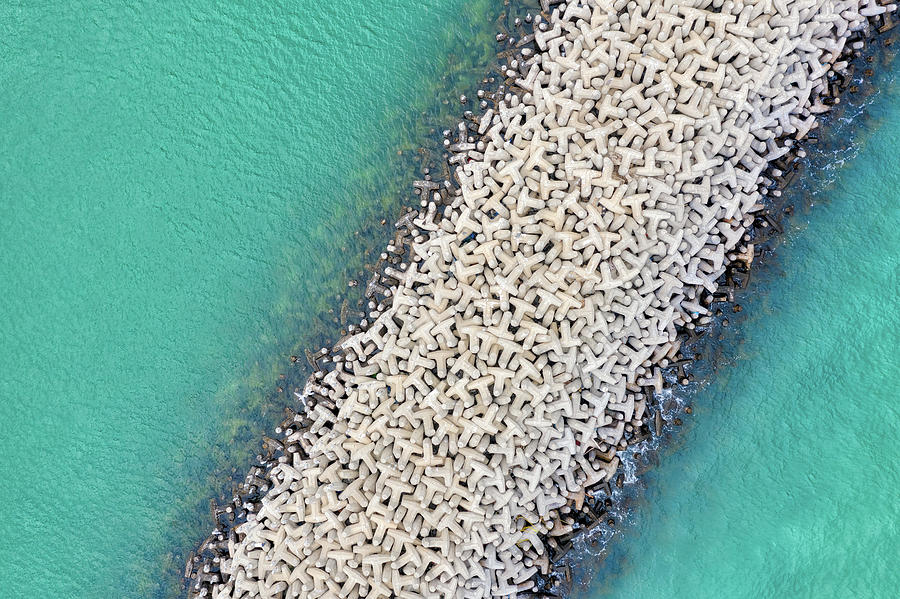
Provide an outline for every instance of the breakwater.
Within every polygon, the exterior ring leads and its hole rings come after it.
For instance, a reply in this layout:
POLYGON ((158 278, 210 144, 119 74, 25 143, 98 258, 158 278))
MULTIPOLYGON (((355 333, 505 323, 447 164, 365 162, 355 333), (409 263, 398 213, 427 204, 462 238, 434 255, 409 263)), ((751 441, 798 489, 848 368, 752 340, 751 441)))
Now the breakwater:
POLYGON ((514 88, 483 116, 463 124, 452 149, 456 183, 418 182, 424 205, 400 221, 398 237, 385 254, 389 266, 366 286, 373 299, 362 331, 310 360, 327 362, 305 389, 305 411, 285 423, 271 462, 258 465, 247 483, 254 490, 221 514, 238 525, 219 529, 204 549, 208 558, 196 576, 198 596, 509 596, 543 585, 553 556, 563 551, 586 506, 596 514, 595 491, 610 482, 618 465, 616 453, 659 424, 645 419, 649 397, 663 387, 663 369, 678 364, 679 333, 707 323, 712 295, 739 282, 755 256, 750 229, 778 184, 796 140, 804 137, 836 96, 844 49, 858 45, 868 17, 884 28, 887 7, 846 2, 791 4, 779 8, 713 3, 688 7, 648 2, 601 6, 569 2, 537 22, 534 49, 526 47, 508 65, 514 88))
POLYGON ((900 426, 891 380, 897 370, 891 339, 900 324, 898 305, 883 300, 900 285, 900 179, 894 147, 900 135, 900 68, 888 39, 874 40, 857 66, 851 86, 840 105, 825 118, 820 142, 806 145, 809 156, 784 194, 793 210, 774 255, 755 259, 753 281, 735 299, 744 307, 740 315, 724 309, 731 326, 709 331, 703 359, 692 368, 698 381, 673 393, 693 406, 693 411, 654 454, 651 441, 635 449, 636 484, 621 491, 633 498, 606 553, 586 544, 571 552, 575 598, 674 597, 894 597, 900 579, 894 567, 898 530, 886 523, 898 521, 900 506, 890 498, 900 479, 900 465, 887 456, 900 454, 900 441, 889 432, 900 426), (847 303, 847 280, 852 280, 853 304, 847 303))

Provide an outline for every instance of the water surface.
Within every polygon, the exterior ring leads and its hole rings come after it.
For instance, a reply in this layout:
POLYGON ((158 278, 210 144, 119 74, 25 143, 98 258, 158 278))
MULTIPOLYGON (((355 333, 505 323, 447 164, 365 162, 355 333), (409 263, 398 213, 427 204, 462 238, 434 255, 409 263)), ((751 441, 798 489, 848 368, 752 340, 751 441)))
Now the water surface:
POLYGON ((70 2, 6 2, 0 9, 0 118, 0 287, 0 477, 0 598, 167 597, 177 595, 186 552, 205 537, 211 526, 207 500, 221 491, 232 472, 241 473, 303 374, 287 357, 340 334, 339 310, 348 282, 389 234, 379 219, 394 216, 422 159, 414 152, 433 127, 446 126, 462 107, 448 100, 473 91, 494 52, 494 22, 502 6, 490 0, 205 2, 123 3, 81 0, 70 2))

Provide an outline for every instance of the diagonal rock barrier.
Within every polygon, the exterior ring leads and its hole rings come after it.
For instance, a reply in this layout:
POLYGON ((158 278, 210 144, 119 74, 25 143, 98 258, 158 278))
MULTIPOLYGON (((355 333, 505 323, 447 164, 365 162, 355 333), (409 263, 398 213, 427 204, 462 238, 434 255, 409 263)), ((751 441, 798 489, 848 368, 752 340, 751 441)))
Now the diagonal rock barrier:
POLYGON ((662 371, 679 353, 678 333, 708 319, 707 301, 731 262, 753 260, 744 235, 765 203, 770 171, 816 126, 818 116, 836 101, 829 77, 846 69, 845 52, 871 24, 888 28, 896 5, 867 0, 673 1, 580 0, 559 4, 534 26, 533 46, 512 54, 505 73, 510 91, 469 128, 462 123, 457 142, 447 139, 457 185, 416 182, 423 210, 407 214, 398 225, 401 232, 382 257, 387 267, 366 285, 372 301, 363 331, 341 340, 334 353, 309 354, 310 363, 329 362, 306 386, 306 411, 285 422, 281 440, 266 440, 281 457, 250 472, 257 498, 223 510, 232 518, 242 511, 243 523, 210 539, 216 557, 194 573, 194 596, 225 598, 348 597, 514 597, 530 592, 573 524, 560 514, 582 507, 586 490, 612 480, 630 434, 648 425, 645 387, 662 388, 662 371))

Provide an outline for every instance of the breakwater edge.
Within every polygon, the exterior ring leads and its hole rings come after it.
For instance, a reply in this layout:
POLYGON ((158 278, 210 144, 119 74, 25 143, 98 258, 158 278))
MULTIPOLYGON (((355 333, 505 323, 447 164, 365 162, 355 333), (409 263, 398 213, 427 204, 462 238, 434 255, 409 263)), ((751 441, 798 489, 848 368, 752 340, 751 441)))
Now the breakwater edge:
POLYGON ((752 226, 775 227, 764 215, 767 197, 775 195, 796 140, 805 137, 836 97, 847 51, 861 44, 868 18, 884 29, 894 5, 844 3, 788 4, 787 13, 731 3, 703 3, 688 7, 658 3, 597 5, 577 2, 559 6, 537 21, 534 49, 527 47, 508 63, 515 86, 479 119, 465 121, 451 147, 455 181, 418 183, 424 206, 400 220, 398 238, 386 251, 387 267, 366 286, 373 298, 363 329, 312 360, 321 365, 302 397, 306 405, 272 442, 273 458, 251 474, 253 491, 222 511, 222 526, 206 546, 194 590, 200 596, 373 596, 508 596, 556 585, 550 566, 587 513, 595 518, 618 467, 617 453, 660 424, 647 408, 664 385, 664 370, 679 364, 680 337, 708 323, 711 298, 743 280, 754 257, 752 226))

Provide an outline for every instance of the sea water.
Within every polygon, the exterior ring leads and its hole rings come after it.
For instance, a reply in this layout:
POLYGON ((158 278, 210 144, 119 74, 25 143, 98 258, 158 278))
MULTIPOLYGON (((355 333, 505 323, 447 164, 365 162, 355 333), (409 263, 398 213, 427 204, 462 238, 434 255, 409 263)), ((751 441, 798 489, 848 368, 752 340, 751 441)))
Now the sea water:
MULTIPOLYGON (((341 303, 358 299, 345 288, 388 237, 390 217, 405 200, 401 190, 423 164, 416 147, 461 110, 452 99, 473 90, 491 57, 499 1, 464 0, 372 2, 340 0, 326 3, 185 3, 126 7, 107 2, 9 3, 0 8, 0 46, 3 50, 0 143, 0 289, 0 597, 166 597, 178 595, 183 559, 211 526, 206 503, 232 475, 239 475, 303 377, 302 352, 339 335, 341 303)), ((891 401, 897 376, 891 335, 897 328, 897 253, 896 94, 887 93, 858 124, 860 155, 843 168, 779 263, 788 277, 770 277, 758 299, 747 302, 737 359, 694 399, 694 417, 647 483, 646 499, 595 580, 597 596, 854 596, 897 588, 888 565, 897 558, 897 412, 891 401)))
POLYGON ((496 21, 503 4, 489 0, 369 0, 127 3, 78 0, 67 2, 5 2, 0 9, 0 348, 0 589, 1 599, 160 597, 179 596, 185 558, 212 529, 208 499, 228 492, 228 479, 245 473, 265 431, 270 432, 305 374, 303 351, 340 337, 340 309, 352 278, 361 278, 387 240, 400 205, 413 203, 410 185, 426 159, 416 149, 462 112, 458 95, 473 94, 496 51, 496 21))
POLYGON ((900 60, 875 66, 874 88, 879 91, 863 104, 848 93, 844 102, 855 105, 827 119, 818 149, 814 146, 800 182, 795 180, 786 193, 795 195, 799 209, 774 260, 759 266, 749 291, 739 298, 743 310, 716 342, 719 355, 728 359, 702 375, 710 382, 682 393, 694 410, 657 457, 659 465, 642 474, 636 499, 604 558, 582 554, 575 598, 693 598, 897 598, 900 592, 900 250, 900 60))

